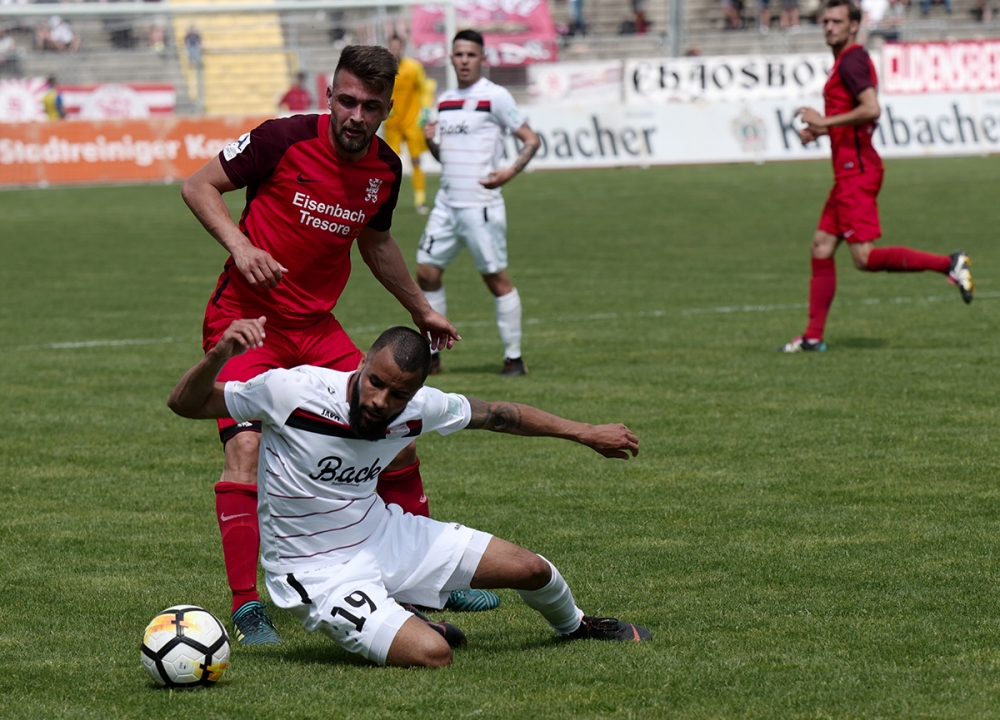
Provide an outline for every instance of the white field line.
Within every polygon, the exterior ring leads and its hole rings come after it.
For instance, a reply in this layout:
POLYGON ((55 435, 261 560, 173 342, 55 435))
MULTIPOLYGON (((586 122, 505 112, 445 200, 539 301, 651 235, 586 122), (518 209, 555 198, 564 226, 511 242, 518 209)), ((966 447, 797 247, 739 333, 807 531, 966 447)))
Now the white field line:
MULTIPOLYGON (((762 313, 807 309, 808 303, 752 305, 734 305, 705 308, 691 308, 669 311, 661 310, 626 312, 614 312, 572 316, 566 315, 547 319, 541 318, 528 318, 523 321, 525 325, 564 324, 636 318, 655 318, 671 316, 685 317, 699 315, 724 314, 762 313)), ((18 350, 39 349, 58 350, 103 347, 134 346, 179 343, 200 343, 200 338, 167 338, 154 339, 91 340, 20 346, 18 350)), ((869 298, 857 302, 837 301, 838 306, 894 304, 904 304, 916 302, 935 302, 957 300, 952 294, 941 296, 896 297, 887 299, 869 298)), ((496 322, 492 320, 456 322, 456 328, 492 327, 496 322)), ((374 326, 347 327, 348 334, 375 332, 382 328, 374 326)), ((981 292, 976 294, 976 300, 1000 298, 1000 292, 981 292)))

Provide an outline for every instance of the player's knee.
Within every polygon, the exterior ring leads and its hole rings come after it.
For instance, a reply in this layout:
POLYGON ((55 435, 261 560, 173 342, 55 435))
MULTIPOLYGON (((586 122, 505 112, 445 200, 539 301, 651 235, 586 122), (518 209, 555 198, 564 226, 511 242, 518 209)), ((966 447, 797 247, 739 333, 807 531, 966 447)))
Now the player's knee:
POLYGON ((225 445, 225 467, 224 472, 228 479, 238 482, 255 483, 260 439, 260 434, 256 432, 246 431, 237 434, 228 439, 225 445))
POLYGON ((418 264, 417 273, 417 283, 421 290, 428 291, 438 291, 441 287, 441 283, 442 271, 438 268, 428 265, 418 264))
POLYGON ((405 648, 401 648, 397 651, 395 647, 391 648, 387 660, 387 664, 402 667, 425 667, 434 668, 448 666, 452 660, 452 651, 446 640, 439 633, 427 628, 417 643, 407 642, 405 648))
POLYGON ((541 557, 533 553, 526 551, 524 559, 524 590, 537 590, 546 586, 550 581, 552 577, 551 567, 547 561, 541 557))
POLYGON ((443 637, 435 635, 433 642, 427 643, 421 650, 418 661, 414 664, 425 667, 435 668, 447 666, 451 664, 453 655, 451 648, 443 637))

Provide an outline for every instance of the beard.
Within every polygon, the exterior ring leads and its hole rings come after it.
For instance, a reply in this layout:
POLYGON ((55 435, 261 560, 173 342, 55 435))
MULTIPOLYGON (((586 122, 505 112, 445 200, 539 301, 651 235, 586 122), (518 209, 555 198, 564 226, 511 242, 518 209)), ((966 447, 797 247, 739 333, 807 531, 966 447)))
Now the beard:
MULTIPOLYGON (((334 127, 334 134, 337 142, 344 151, 348 153, 357 153, 362 151, 367 147, 378 128, 377 127, 369 134, 365 134, 360 138, 352 138, 343 133, 346 126, 334 127)), ((364 130, 360 128, 351 127, 352 130, 359 129, 364 130)))
POLYGON ((352 430, 361 439, 374 442, 385 438, 385 433, 389 425, 399 414, 374 423, 367 420, 363 414, 363 408, 360 402, 359 380, 355 380, 350 396, 348 420, 352 430))

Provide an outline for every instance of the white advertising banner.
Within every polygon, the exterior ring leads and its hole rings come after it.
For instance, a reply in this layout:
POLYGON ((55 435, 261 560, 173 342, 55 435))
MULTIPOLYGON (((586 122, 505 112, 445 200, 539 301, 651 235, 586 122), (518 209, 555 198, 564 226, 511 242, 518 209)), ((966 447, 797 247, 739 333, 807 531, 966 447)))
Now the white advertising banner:
POLYGON ((887 94, 907 94, 922 93, 996 91, 1000 90, 1000 40, 985 41, 888 43, 883 46, 882 53, 883 60, 881 77, 883 91, 887 94))
POLYGON ((528 66, 528 92, 534 104, 558 105, 591 103, 604 104, 620 101, 622 92, 623 64, 620 60, 535 64, 528 66))
MULTIPOLYGON (((743 103, 711 103, 660 105, 641 108, 606 105, 602 107, 531 107, 528 121, 544 142, 531 164, 535 169, 553 169, 701 163, 756 162, 829 157, 829 141, 825 138, 804 148, 797 138, 794 114, 803 103, 821 109, 823 100, 818 96, 802 99, 752 101, 743 103)), ((1000 152, 1000 93, 978 94, 956 93, 882 97, 882 116, 875 138, 876 149, 885 157, 942 156, 1000 152)), ((506 154, 512 160, 516 155, 513 139, 507 139, 506 154)))
POLYGON ((797 98, 820 94, 833 64, 832 53, 823 53, 770 56, 717 56, 627 60, 624 69, 624 98, 627 105, 641 105, 706 101, 735 102, 774 98, 797 98))

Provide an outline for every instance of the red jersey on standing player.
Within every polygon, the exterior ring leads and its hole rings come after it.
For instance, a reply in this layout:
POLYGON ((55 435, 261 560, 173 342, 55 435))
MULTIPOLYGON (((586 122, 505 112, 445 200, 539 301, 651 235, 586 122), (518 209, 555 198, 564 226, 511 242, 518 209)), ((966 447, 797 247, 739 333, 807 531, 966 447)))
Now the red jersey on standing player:
POLYGON ((778 348, 780 352, 826 351, 823 337, 827 318, 836 290, 836 268, 833 256, 840 243, 846 240, 855 267, 862 271, 919 272, 929 270, 945 274, 949 281, 957 285, 965 302, 971 302, 974 291, 968 256, 961 250, 947 256, 920 251, 904 246, 875 248, 875 242, 882 237, 877 200, 884 172, 881 160, 872 146, 873 135, 881 110, 878 102, 876 73, 868 53, 854 42, 862 20, 860 8, 850 0, 826 0, 820 17, 825 39, 835 58, 830 77, 824 88, 825 116, 809 106, 796 110, 806 126, 798 131, 804 145, 824 135, 830 135, 835 182, 828 197, 811 244, 811 276, 809 296, 809 321, 804 333, 778 348))
POLYGON ((349 162, 340 157, 327 141, 330 115, 303 115, 267 121, 219 154, 223 168, 233 185, 247 188, 247 202, 238 225, 254 246, 266 251, 289 271, 280 284, 265 293, 250 286, 230 256, 209 305, 227 309, 234 318, 267 316, 269 326, 297 327, 314 323, 332 311, 351 274, 351 245, 365 226, 381 231, 389 230, 401 180, 401 162, 392 150, 377 137, 373 138, 367 155, 361 161, 349 162))
MULTIPOLYGON (((842 51, 836 59, 828 80, 824 87, 825 113, 827 117, 846 114, 858 106, 858 96, 867 88, 877 88, 877 77, 875 68, 866 50, 861 45, 852 45, 842 51)), ((876 120, 858 125, 833 126, 829 128, 834 174, 836 179, 869 172, 883 173, 882 161, 872 145, 873 134, 877 125, 876 120)))

